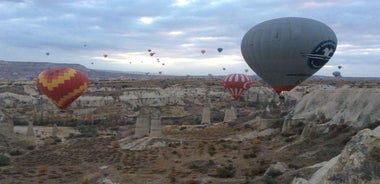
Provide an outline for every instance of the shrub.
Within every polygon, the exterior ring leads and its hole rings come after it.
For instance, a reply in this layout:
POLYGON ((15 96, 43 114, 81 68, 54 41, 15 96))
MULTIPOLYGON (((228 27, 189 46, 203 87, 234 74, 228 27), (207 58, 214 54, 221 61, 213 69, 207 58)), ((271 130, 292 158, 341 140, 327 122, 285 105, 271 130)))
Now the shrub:
POLYGON ((87 178, 85 178, 81 180, 80 184, 89 184, 89 179, 87 178))
POLYGON ((6 166, 10 164, 10 158, 7 156, 3 154, 0 154, 0 168, 2 166, 6 166))
POLYGON ((48 167, 45 165, 39 165, 37 169, 39 174, 46 174, 48 170, 48 167))
POLYGON ((114 148, 120 148, 120 143, 117 141, 111 141, 111 146, 114 148))
POLYGON ((216 149, 214 145, 210 145, 208 148, 208 152, 210 156, 212 156, 216 153, 216 149))
POLYGON ((80 132, 83 137, 96 137, 97 135, 97 131, 95 127, 93 126, 85 126, 81 125, 77 127, 79 132, 80 132))
POLYGON ((8 153, 12 156, 18 156, 23 154, 23 151, 19 148, 15 148, 13 149, 8 153))
POLYGON ((34 140, 32 139, 26 139, 22 141, 22 144, 25 149, 31 150, 35 149, 34 140))
POLYGON ((216 173, 217 171, 217 177, 224 178, 229 178, 234 177, 235 173, 235 171, 236 171, 234 166, 230 163, 227 165, 222 165, 221 167, 217 168, 216 173))

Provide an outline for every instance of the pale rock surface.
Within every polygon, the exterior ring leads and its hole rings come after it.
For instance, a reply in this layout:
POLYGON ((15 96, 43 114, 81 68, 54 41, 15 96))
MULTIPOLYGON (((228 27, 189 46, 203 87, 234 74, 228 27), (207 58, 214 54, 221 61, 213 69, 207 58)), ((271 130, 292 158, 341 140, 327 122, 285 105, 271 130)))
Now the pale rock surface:
POLYGON ((299 178, 294 178, 292 184, 320 184, 353 183, 364 183, 375 184, 380 183, 380 158, 379 154, 380 146, 380 126, 373 130, 365 129, 357 133, 346 145, 340 154, 329 161, 322 164, 323 166, 316 172, 312 176, 307 182, 299 178))
POLYGON ((210 121, 211 118, 210 115, 211 117, 210 107, 208 106, 204 106, 203 109, 202 115, 202 119, 201 124, 209 124, 211 123, 211 119, 210 121))
POLYGON ((235 108, 231 106, 230 108, 225 109, 225 114, 223 122, 232 122, 236 120, 237 119, 236 110, 235 108))
POLYGON ((34 122, 30 121, 29 120, 26 134, 26 136, 30 137, 34 137, 34 132, 33 123, 34 122))
POLYGON ((265 171, 264 176, 268 176, 275 177, 280 175, 289 170, 288 166, 284 163, 282 162, 278 162, 275 164, 271 164, 267 170, 265 171))
POLYGON ((325 120, 332 124, 339 124, 345 122, 347 125, 355 127, 362 127, 376 121, 380 121, 380 97, 379 99, 380 88, 351 88, 347 86, 343 86, 342 88, 318 88, 305 95, 297 104, 294 110, 294 119, 306 119, 310 120, 314 118, 318 118, 316 115, 323 113, 325 120))
POLYGON ((126 139, 125 141, 119 140, 121 149, 134 150, 143 150, 161 147, 165 147, 169 145, 170 144, 181 144, 181 140, 171 139, 160 138, 148 137, 144 137, 139 139, 131 141, 131 142, 126 139))

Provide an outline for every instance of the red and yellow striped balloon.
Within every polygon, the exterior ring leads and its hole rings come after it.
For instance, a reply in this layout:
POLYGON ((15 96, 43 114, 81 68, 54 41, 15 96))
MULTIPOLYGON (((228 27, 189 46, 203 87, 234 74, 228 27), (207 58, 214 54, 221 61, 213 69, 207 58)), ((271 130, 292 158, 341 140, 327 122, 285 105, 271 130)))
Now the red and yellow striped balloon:
POLYGON ((87 89, 88 85, 88 78, 81 72, 77 70, 70 68, 54 68, 45 70, 38 75, 37 80, 37 86, 40 91, 45 95, 57 106, 62 109, 65 109, 75 100, 87 89))

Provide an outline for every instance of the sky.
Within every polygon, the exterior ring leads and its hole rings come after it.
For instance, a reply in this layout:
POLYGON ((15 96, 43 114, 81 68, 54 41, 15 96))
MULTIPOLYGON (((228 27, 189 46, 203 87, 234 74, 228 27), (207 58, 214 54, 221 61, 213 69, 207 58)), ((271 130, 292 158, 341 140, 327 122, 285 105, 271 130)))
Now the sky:
POLYGON ((338 66, 343 66, 340 70, 342 76, 351 77, 380 77, 380 2, 375 0, 218 0, 60 0, 0 0, 0 60, 17 61, 71 63, 81 64, 91 69, 96 69, 141 72, 155 74, 159 72, 170 75, 225 75, 231 73, 243 73, 249 68, 248 74, 255 74, 245 62, 240 49, 241 40, 246 32, 254 26, 266 20, 283 17, 302 17, 314 19, 324 23, 334 30, 338 40, 336 52, 330 60, 316 75, 332 76, 332 72, 338 70, 338 66), (223 48, 223 52, 218 52, 216 48, 223 48), (202 55, 201 50, 207 51, 202 55), (152 57, 149 53, 155 53, 152 57))

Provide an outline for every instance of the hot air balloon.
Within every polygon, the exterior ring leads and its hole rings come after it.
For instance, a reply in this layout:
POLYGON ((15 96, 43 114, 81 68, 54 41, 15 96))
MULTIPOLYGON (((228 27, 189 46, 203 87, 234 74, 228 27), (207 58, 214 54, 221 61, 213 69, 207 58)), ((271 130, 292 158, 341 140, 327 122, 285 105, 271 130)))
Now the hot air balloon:
POLYGON ((333 55, 335 51, 337 43, 337 39, 333 30, 326 25, 318 21, 310 19, 297 17, 286 17, 284 18, 279 18, 266 21, 259 24, 250 29, 244 36, 241 43, 241 52, 246 62, 254 72, 270 85, 278 94, 284 91, 288 91, 312 75, 325 65, 333 55))
POLYGON ((151 52, 153 50, 149 49, 148 48, 148 52, 151 52))
POLYGON ((204 54, 205 54, 206 51, 205 50, 201 50, 201 53, 204 54))
POLYGON ((339 78, 337 77, 341 77, 341 73, 339 71, 335 71, 332 73, 334 77, 339 78))
POLYGON ((104 54, 103 57, 106 58, 109 56, 106 54, 104 54))
POLYGON ((88 78, 81 72, 77 70, 70 68, 53 68, 42 71, 38 76, 37 79, 37 86, 41 93, 47 96, 55 105, 61 109, 65 109, 75 100, 87 89, 88 85, 88 78))
POLYGON ((339 64, 338 69, 341 69, 343 67, 340 65, 339 64))
POLYGON ((152 56, 156 53, 153 52, 149 54, 151 55, 149 56, 152 56))
POLYGON ((223 48, 217 48, 217 50, 219 53, 223 51, 223 48))
POLYGON ((159 72, 160 76, 162 73, 160 70, 159 72))
POLYGON ((163 67, 165 64, 166 63, 162 63, 163 67))
POLYGON ((227 69, 223 67, 222 70, 225 71, 227 69))
POLYGON ((228 90, 228 91, 235 100, 236 100, 246 91, 251 87, 252 83, 252 79, 246 75, 244 74, 230 74, 226 76, 223 81, 224 88, 228 90))
POLYGON ((51 54, 48 52, 46 52, 46 55, 49 56, 51 54))

